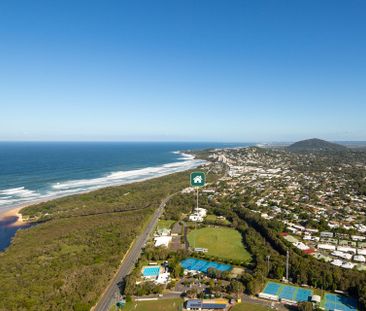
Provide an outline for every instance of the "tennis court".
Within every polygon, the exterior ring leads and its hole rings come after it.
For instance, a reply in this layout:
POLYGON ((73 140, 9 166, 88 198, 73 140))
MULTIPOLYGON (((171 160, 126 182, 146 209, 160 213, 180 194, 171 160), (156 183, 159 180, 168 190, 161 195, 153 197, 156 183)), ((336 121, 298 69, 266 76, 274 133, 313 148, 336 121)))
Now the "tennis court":
POLYGON ((342 295, 330 294, 329 293, 324 295, 324 306, 325 310, 331 311, 335 310, 348 311, 356 311, 357 309, 357 302, 356 300, 349 297, 343 296, 342 295))
POLYGON ((221 264, 213 261, 209 261, 193 258, 188 258, 181 261, 181 265, 184 269, 198 271, 205 273, 207 273, 208 268, 213 268, 220 271, 230 271, 232 268, 232 266, 227 264, 221 264))
POLYGON ((300 287, 289 285, 272 282, 267 282, 267 283, 263 291, 264 293, 277 296, 281 299, 285 299, 294 301, 299 302, 309 301, 309 297, 313 296, 313 291, 309 289, 305 289, 300 287))

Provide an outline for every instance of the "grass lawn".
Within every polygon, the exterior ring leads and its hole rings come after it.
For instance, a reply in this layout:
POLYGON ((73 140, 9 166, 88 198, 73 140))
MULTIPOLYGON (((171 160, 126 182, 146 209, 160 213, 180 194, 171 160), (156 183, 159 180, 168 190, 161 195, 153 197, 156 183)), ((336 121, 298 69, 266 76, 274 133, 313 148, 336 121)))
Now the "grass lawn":
POLYGON ((196 239, 195 247, 208 248, 208 255, 229 259, 247 261, 251 261, 251 257, 249 253, 244 247, 242 243, 242 239, 240 233, 234 229, 225 227, 207 227, 199 229, 190 231, 188 235, 188 239, 190 246, 194 247, 194 239, 196 239))
POLYGON ((179 298, 175 299, 165 299, 156 301, 152 301, 132 302, 127 304, 125 308, 124 308, 120 310, 131 311, 149 311, 153 310, 166 311, 174 311, 181 310, 181 307, 183 303, 183 300, 179 298))
POLYGON ((223 224, 230 224, 230 222, 229 221, 225 219, 226 220, 222 220, 218 219, 216 215, 209 214, 205 219, 209 221, 217 221, 223 224))
POLYGON ((167 229, 171 229, 171 228, 176 221, 174 220, 166 220, 160 219, 158 222, 158 226, 157 224, 158 229, 166 228, 167 229))
POLYGON ((234 311, 266 311, 271 310, 271 308, 263 306, 264 305, 256 304, 252 304, 247 302, 243 302, 243 303, 238 304, 234 306, 231 310, 234 311))

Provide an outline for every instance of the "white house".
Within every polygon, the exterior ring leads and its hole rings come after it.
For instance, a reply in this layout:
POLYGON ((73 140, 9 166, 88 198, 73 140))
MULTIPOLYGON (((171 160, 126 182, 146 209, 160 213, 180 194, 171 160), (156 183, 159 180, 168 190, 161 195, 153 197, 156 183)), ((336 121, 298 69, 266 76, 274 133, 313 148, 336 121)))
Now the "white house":
POLYGON ((345 259, 350 260, 352 259, 352 255, 351 254, 340 251, 333 251, 331 254, 331 255, 345 259))
POLYGON ((297 248, 301 250, 308 250, 309 248, 308 246, 301 242, 297 242, 292 244, 297 248))
POLYGON ((336 250, 336 246, 328 244, 318 244, 318 249, 329 250, 334 250, 332 251, 336 250))
POLYGON ((357 252, 358 255, 366 255, 366 249, 358 249, 357 252))
POLYGON ((353 269, 355 265, 356 264, 354 264, 350 262, 346 262, 340 267, 347 269, 353 269))
POLYGON ((353 241, 364 241, 366 238, 365 236, 352 235, 351 238, 353 241))
POLYGON ((332 261, 331 264, 335 266, 341 267, 343 263, 342 260, 336 259, 332 261))
POLYGON ((346 246, 337 246, 337 250, 342 252, 353 253, 351 254, 356 254, 356 249, 352 247, 346 246))
POLYGON ((366 261, 365 256, 361 255, 355 255, 353 258, 354 261, 359 262, 365 263, 366 261))

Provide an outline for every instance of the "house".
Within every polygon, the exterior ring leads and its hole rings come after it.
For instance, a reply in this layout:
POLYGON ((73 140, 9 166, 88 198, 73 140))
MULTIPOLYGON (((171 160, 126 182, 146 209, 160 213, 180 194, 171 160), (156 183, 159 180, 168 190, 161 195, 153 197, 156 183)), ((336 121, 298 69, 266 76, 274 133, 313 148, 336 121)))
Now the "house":
POLYGON ((347 269, 353 269, 355 265, 355 264, 350 262, 346 262, 340 267, 347 269))
POLYGON ((357 252, 358 255, 366 255, 366 249, 358 249, 357 252))
POLYGON ((337 250, 343 252, 349 253, 356 254, 356 248, 345 246, 337 246, 337 250))
POLYGON ((334 250, 332 251, 336 250, 336 246, 328 244, 318 244, 318 249, 329 250, 334 250))
POLYGON ((303 252, 308 255, 313 255, 315 252, 315 250, 310 248, 303 251, 303 252))
POLYGON ((363 236, 353 235, 352 234, 351 239, 354 241, 364 241, 366 238, 366 237, 363 236))
POLYGON ((352 255, 351 254, 340 251, 334 251, 330 254, 333 256, 348 260, 351 260, 352 259, 352 255))
POLYGON ((359 262, 365 263, 366 261, 365 256, 361 255, 355 255, 353 258, 354 261, 359 262))
POLYGON ((330 263, 335 266, 340 267, 344 264, 343 263, 341 260, 337 259, 334 260, 330 263))
POLYGON ((334 234, 332 232, 322 231, 324 232, 320 232, 320 236, 323 238, 333 238, 334 234))
POLYGON ((301 242, 297 242, 293 243, 294 246, 299 249, 305 251, 303 250, 308 250, 309 248, 307 245, 301 242))

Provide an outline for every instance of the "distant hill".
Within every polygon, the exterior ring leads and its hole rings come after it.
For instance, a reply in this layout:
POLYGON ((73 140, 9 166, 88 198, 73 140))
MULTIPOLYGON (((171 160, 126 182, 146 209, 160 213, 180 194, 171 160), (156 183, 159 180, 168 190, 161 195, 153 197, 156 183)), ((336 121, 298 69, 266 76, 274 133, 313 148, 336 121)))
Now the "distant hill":
POLYGON ((348 150, 348 148, 344 146, 338 144, 315 138, 312 139, 304 140, 295 143, 287 147, 288 151, 299 152, 319 152, 324 151, 335 152, 344 151, 348 150))

